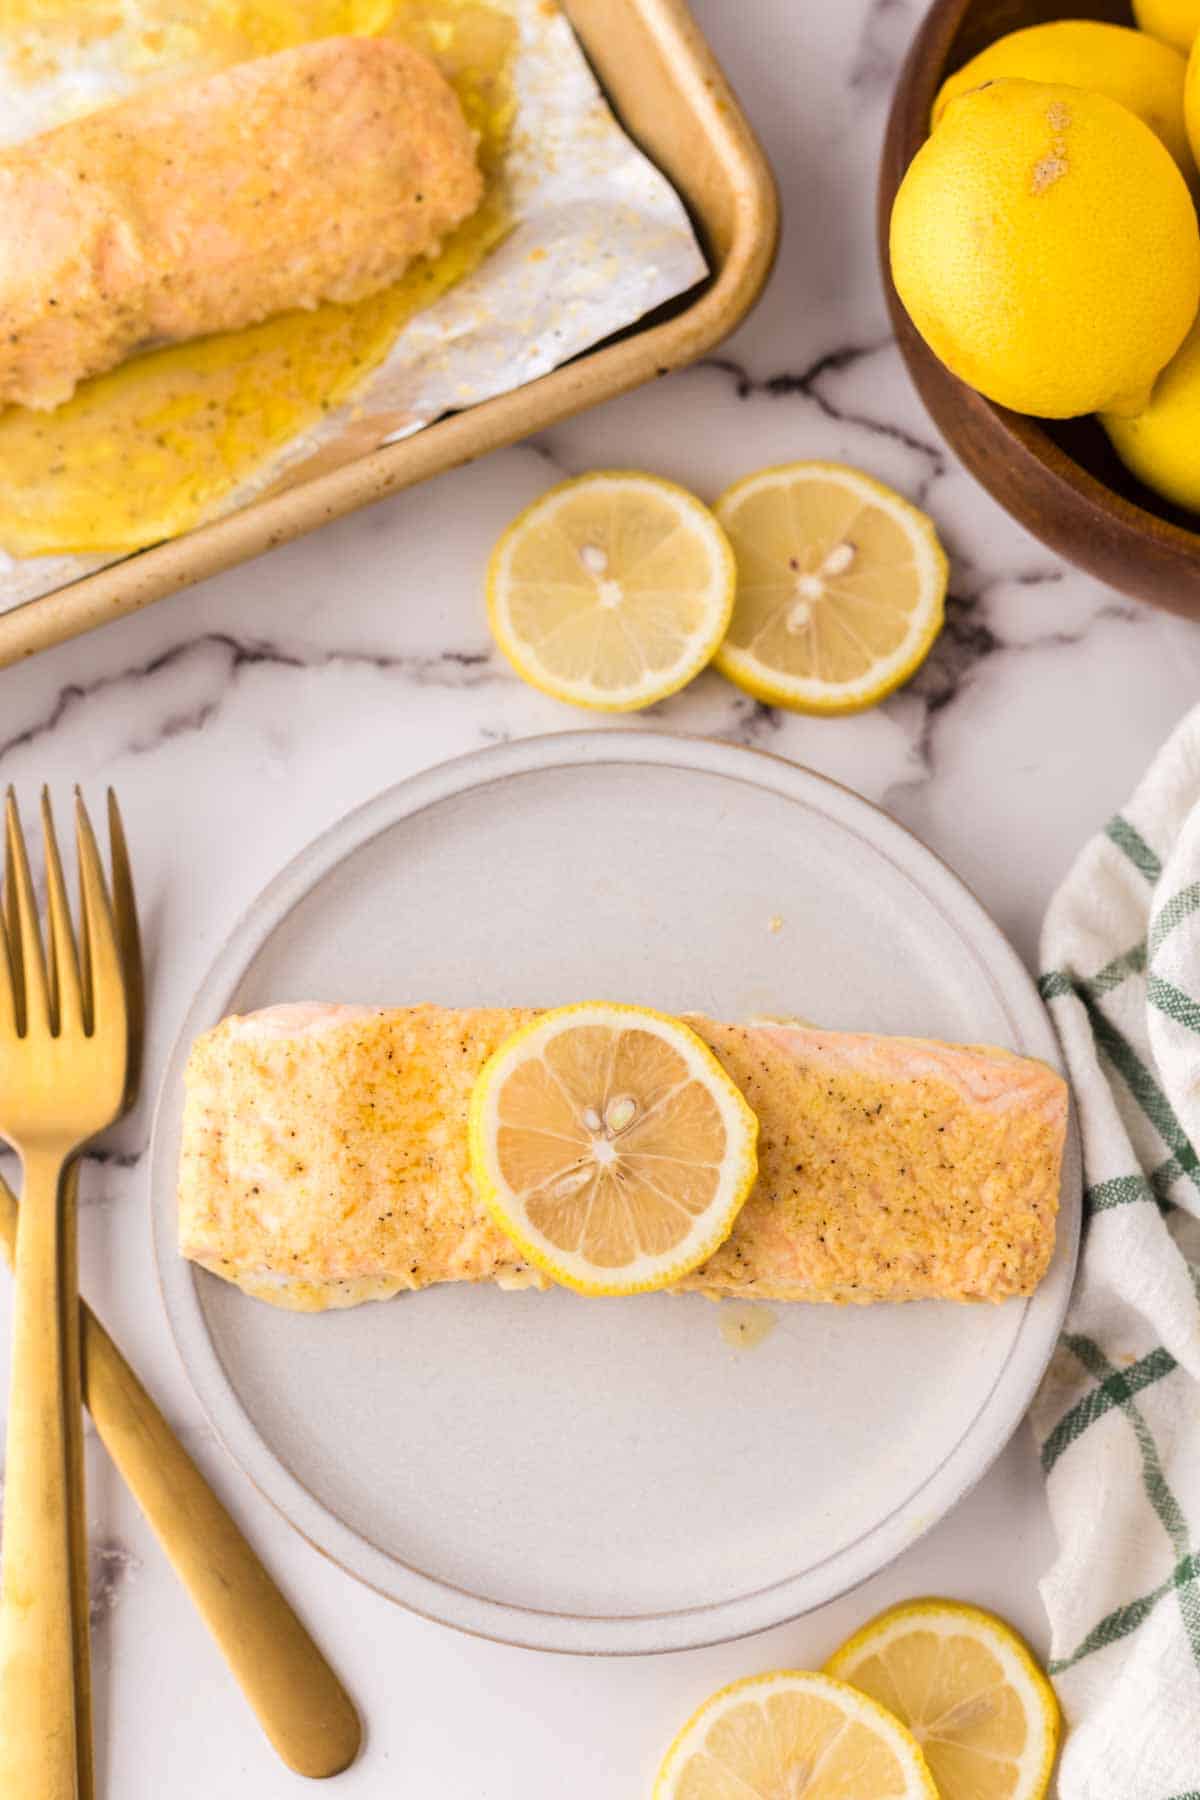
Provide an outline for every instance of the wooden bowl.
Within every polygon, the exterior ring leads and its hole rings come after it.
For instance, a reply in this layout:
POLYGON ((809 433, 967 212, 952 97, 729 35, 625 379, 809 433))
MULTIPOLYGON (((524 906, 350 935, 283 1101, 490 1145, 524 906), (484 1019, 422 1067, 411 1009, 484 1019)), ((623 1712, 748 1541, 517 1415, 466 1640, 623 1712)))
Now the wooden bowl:
POLYGON ((1091 17, 1131 26, 1132 12, 1121 0, 1093 0, 1086 6, 1058 0, 934 0, 909 52, 897 84, 885 136, 878 191, 878 246, 885 291, 897 340, 919 393, 944 436, 977 479, 1018 521, 1053 550, 1107 584, 1152 605, 1200 619, 1200 517, 1155 495, 1124 468, 1095 418, 1047 422, 1012 412, 991 402, 952 375, 925 344, 908 317, 891 282, 887 233, 894 196, 909 162, 927 136, 932 102, 944 78, 998 37, 1018 28, 1066 16, 1091 17))

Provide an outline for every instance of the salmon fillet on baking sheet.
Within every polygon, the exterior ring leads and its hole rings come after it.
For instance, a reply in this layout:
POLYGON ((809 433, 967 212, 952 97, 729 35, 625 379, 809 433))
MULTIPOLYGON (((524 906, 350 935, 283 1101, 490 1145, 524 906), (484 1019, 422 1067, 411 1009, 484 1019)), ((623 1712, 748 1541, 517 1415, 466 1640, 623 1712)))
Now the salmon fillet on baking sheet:
MULTIPOLYGON (((467 1104, 478 1071, 507 1035, 537 1015, 523 1009, 368 1008, 315 1004, 281 1006, 226 1019, 195 1042, 188 1062, 179 1185, 180 1246, 183 1254, 258 1298, 304 1311, 343 1306, 447 1281, 492 1281, 506 1287, 545 1286, 477 1201, 468 1172, 467 1104)), ((687 1021, 713 1050, 759 1116, 758 1179, 724 1245, 674 1290, 757 1299, 862 1303, 930 1298, 994 1301, 1032 1294, 1052 1258, 1067 1113, 1066 1084, 1050 1067, 999 1049, 772 1024, 732 1025, 694 1016, 687 1021)))
POLYGON ((187 78, 137 94, 0 152, 0 401, 50 409, 70 397, 78 381, 117 365, 140 348, 246 326, 291 309, 362 298, 394 282, 417 256, 435 254, 445 234, 475 210, 483 196, 473 134, 452 88, 427 56, 395 39, 339 36, 284 50, 202 78, 187 78))

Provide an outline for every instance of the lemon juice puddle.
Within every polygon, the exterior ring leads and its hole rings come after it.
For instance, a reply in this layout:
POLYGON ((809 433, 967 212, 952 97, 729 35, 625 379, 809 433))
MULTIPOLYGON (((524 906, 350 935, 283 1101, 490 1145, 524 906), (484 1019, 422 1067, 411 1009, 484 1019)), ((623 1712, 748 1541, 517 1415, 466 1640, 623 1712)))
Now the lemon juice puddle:
MULTIPOLYGON (((476 267, 510 228, 500 172, 513 110, 509 73, 516 29, 511 17, 477 0, 382 0, 368 10, 348 0, 278 6, 256 0, 240 10, 214 10, 212 39, 226 64, 342 30, 383 29, 427 52, 447 76, 479 138, 479 160, 487 185, 480 209, 448 237, 436 259, 420 259, 391 287, 352 305, 325 304, 310 311, 287 313, 242 330, 150 352, 81 386, 71 400, 49 414, 13 406, 0 413, 0 546, 13 555, 127 552, 191 529, 287 444, 346 401, 388 354, 407 321, 476 267)), ((165 30, 161 42, 178 56, 183 49, 165 30)), ((78 33, 85 34, 89 8, 80 7, 78 33)), ((144 43, 159 43, 147 25, 144 43)))

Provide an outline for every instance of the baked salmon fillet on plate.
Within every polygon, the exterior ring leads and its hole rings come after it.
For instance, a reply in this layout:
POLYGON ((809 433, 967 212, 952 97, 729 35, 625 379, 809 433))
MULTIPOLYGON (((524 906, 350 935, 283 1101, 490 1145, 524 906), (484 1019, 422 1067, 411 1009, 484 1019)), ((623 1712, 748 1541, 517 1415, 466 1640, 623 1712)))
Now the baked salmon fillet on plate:
MULTIPOLYGON (((496 1225, 476 1194, 469 1171, 468 1120, 471 1091, 484 1064, 510 1035, 539 1016, 529 1009, 386 1008, 315 1004, 284 1005, 226 1019, 194 1043, 187 1068, 179 1189, 180 1246, 184 1255, 259 1299, 305 1311, 344 1306, 448 1281, 490 1281, 509 1288, 548 1285, 496 1225)), ((780 1301, 862 1303, 936 1298, 996 1302, 1033 1293, 1052 1257, 1067 1117, 1066 1083, 1050 1067, 1001 1049, 764 1022, 736 1025, 690 1015, 686 1022, 714 1054, 758 1117, 757 1178, 725 1242, 672 1290, 780 1301)))

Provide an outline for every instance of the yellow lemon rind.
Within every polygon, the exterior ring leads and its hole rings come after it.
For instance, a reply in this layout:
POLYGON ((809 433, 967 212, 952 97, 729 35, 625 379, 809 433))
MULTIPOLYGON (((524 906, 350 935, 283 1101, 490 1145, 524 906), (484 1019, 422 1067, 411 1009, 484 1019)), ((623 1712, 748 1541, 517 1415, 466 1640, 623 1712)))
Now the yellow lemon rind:
POLYGON ((474 1084, 469 1105, 468 1135, 471 1176, 478 1196, 498 1228, 517 1246, 524 1258, 561 1286, 588 1297, 615 1297, 662 1290, 705 1261, 726 1240, 757 1177, 758 1118, 710 1048, 683 1022, 659 1011, 625 1002, 581 1002, 547 1011, 509 1036, 485 1063, 474 1084), (573 1017, 579 1020, 599 1012, 609 1019, 615 1015, 651 1021, 668 1028, 677 1043, 711 1078, 711 1088, 733 1137, 733 1123, 741 1126, 742 1146, 737 1153, 738 1167, 722 1205, 715 1202, 702 1218, 707 1228, 684 1241, 688 1247, 670 1255, 670 1263, 650 1275, 624 1280, 609 1273, 593 1277, 582 1273, 506 1205, 489 1153, 491 1103, 504 1073, 514 1065, 514 1055, 532 1039, 573 1017))
POLYGON ((1200 472, 1194 452, 1197 423, 1200 419, 1200 319, 1161 376, 1144 411, 1132 417, 1105 412, 1098 417, 1118 457, 1140 482, 1175 504, 1193 512, 1200 511, 1200 472))
POLYGON ((1032 1784, 1013 1793, 1010 1800, 1043 1800, 1049 1789, 1061 1738, 1062 1724, 1061 1711, 1055 1690, 1022 1637, 998 1615, 968 1603, 931 1596, 898 1603, 866 1623, 834 1652, 825 1665, 825 1673, 853 1685, 852 1670, 868 1655, 876 1654, 898 1633, 895 1627, 953 1621, 970 1628, 970 1633, 995 1651, 1001 1663, 1023 1680, 1013 1690, 1037 1701, 1030 1727, 1039 1726, 1044 1734, 1044 1743, 1032 1784))
POLYGON ((1189 145, 1184 112, 1185 53, 1160 38, 1123 24, 1092 18, 1062 18, 1035 22, 1007 33, 991 42, 941 84, 931 110, 929 132, 935 131, 950 103, 993 80, 1012 79, 1063 84, 1103 94, 1137 115, 1160 138, 1189 182, 1195 179, 1195 165, 1189 145))
POLYGON ((720 1688, 697 1708, 670 1743, 655 1779, 651 1800, 676 1800, 678 1776, 683 1772, 684 1759, 701 1749, 707 1732, 716 1719, 742 1698, 753 1698, 755 1690, 769 1691, 802 1688, 804 1692, 839 1705, 860 1722, 870 1725, 903 1764, 907 1764, 911 1778, 918 1784, 912 1791, 924 1800, 938 1800, 937 1790, 918 1743, 910 1731, 878 1702, 829 1673, 786 1669, 741 1678, 720 1688))
POLYGON ((591 471, 556 484, 523 509, 502 533, 489 558, 486 582, 486 601, 489 623, 494 639, 513 669, 524 681, 546 696, 593 711, 615 713, 642 710, 671 696, 690 683, 710 663, 727 630, 733 611, 736 583, 736 566, 731 548, 712 511, 690 491, 669 479, 637 470, 604 469, 591 471), (696 639, 695 650, 667 676, 648 681, 619 697, 592 684, 562 681, 528 653, 511 626, 505 606, 504 577, 507 560, 529 523, 566 492, 607 481, 642 483, 661 495, 669 494, 703 534, 724 574, 724 596, 713 608, 708 630, 696 639))
POLYGON ((924 662, 943 625, 949 565, 932 521, 919 509, 875 478, 844 465, 817 460, 767 466, 733 483, 718 496, 713 509, 719 521, 732 502, 756 486, 773 478, 827 479, 850 488, 859 488, 872 503, 880 504, 907 530, 915 555, 925 563, 930 595, 919 626, 883 669, 843 688, 818 681, 787 679, 749 653, 723 641, 713 659, 713 666, 737 687, 762 703, 813 716, 844 716, 869 709, 903 685, 924 662))
POLYGON ((1194 0, 1132 0, 1132 11, 1138 29, 1152 37, 1170 45, 1186 56, 1195 42, 1197 30, 1200 26, 1200 9, 1194 0))
POLYGON ((1200 300, 1200 233, 1189 183, 1161 138, 1138 114, 1104 93, 1067 84, 999 77, 954 99, 911 161, 897 190, 888 231, 890 268, 897 294, 920 336, 949 371, 997 405, 1042 418, 1067 418, 1103 410, 1137 410, 1193 323, 1200 300))

